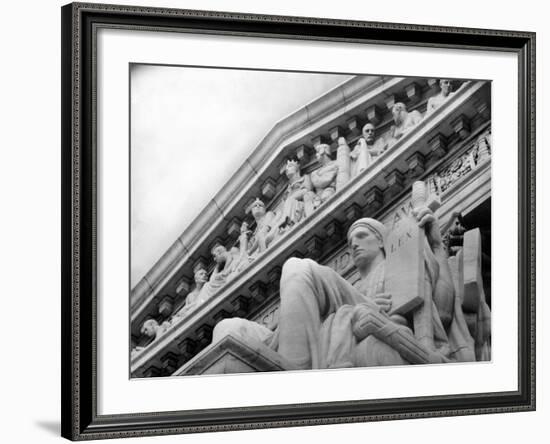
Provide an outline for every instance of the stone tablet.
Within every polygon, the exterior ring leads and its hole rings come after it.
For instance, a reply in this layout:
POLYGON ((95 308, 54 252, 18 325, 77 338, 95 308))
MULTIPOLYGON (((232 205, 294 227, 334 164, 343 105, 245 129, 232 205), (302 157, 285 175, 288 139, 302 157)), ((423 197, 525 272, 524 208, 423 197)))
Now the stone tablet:
MULTIPOLYGON (((387 237, 386 248, 385 292, 391 294, 392 300, 392 307, 389 314, 406 315, 424 303, 424 254, 425 236, 424 229, 420 228, 416 220, 412 214, 403 212, 397 212, 394 217, 391 230, 387 237)), ((413 208, 425 202, 425 185, 421 182, 416 182, 413 187, 413 208), (424 188, 419 189, 420 185, 424 188)))
POLYGON ((479 228, 468 231, 464 234, 463 251, 463 265, 464 287, 464 295, 462 305, 465 310, 471 312, 477 312, 479 308, 481 298, 484 293, 482 275, 482 268, 481 264, 482 260, 481 247, 481 234, 479 228))

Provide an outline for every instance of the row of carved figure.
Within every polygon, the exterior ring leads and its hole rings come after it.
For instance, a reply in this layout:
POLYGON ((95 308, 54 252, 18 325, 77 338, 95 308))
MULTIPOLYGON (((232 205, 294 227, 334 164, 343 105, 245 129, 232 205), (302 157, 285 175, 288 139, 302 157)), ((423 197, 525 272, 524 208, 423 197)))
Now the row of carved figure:
MULTIPOLYGON (((351 256, 361 278, 357 285, 352 285, 332 269, 308 259, 290 258, 283 267, 280 285, 280 301, 279 321, 269 328, 247 319, 233 318, 223 320, 216 325, 213 334, 213 343, 229 334, 246 341, 261 342, 279 353, 295 368, 305 369, 479 361, 490 359, 491 345, 491 314, 479 280, 467 281, 465 270, 474 269, 473 277, 480 275, 480 243, 479 230, 472 230, 469 242, 464 242, 465 253, 449 259, 444 245, 438 220, 431 209, 422 202, 415 206, 410 218, 402 220, 400 228, 423 238, 425 243, 400 244, 397 258, 389 250, 395 226, 390 230, 376 219, 362 218, 353 223, 346 234, 351 256), (423 301, 413 307, 409 302, 398 301, 394 292, 405 283, 405 275, 412 273, 418 284, 408 288, 418 288, 423 301), (418 257, 424 267, 420 270, 406 262, 411 252, 418 257), (467 297, 461 284, 470 285, 467 297)), ((160 326, 154 321, 146 321, 144 333, 158 339, 166 330, 166 326, 160 326)))
MULTIPOLYGON (((301 175, 299 162, 292 160, 287 160, 284 173, 289 180, 278 212, 268 211, 263 201, 257 197, 246 210, 247 214, 251 214, 255 222, 255 230, 251 231, 247 222, 242 223, 238 246, 233 246, 229 251, 222 245, 215 245, 211 251, 215 266, 209 279, 205 268, 195 270, 194 277, 196 287, 187 297, 184 305, 171 318, 160 325, 154 320, 150 319, 143 324, 141 333, 149 337, 154 337, 167 330, 176 322, 210 298, 239 272, 244 269, 276 239, 298 223, 313 214, 318 207, 325 202, 350 180, 359 175, 377 160, 379 156, 418 124, 424 117, 416 110, 409 112, 404 103, 398 102, 391 108, 393 123, 387 134, 376 138, 375 127, 372 123, 366 123, 362 129, 362 136, 352 151, 344 137, 339 137, 336 160, 330 157, 331 149, 329 145, 321 143, 315 146, 316 157, 320 166, 309 174, 301 175)), ((440 93, 428 99, 426 116, 432 113, 452 95, 450 81, 443 78, 440 82, 440 93)), ((136 347, 135 352, 141 351, 144 347, 136 347)))
MULTIPOLYGON (((195 288, 187 295, 184 305, 180 308, 168 319, 160 324, 154 319, 149 319, 144 322, 140 330, 141 334, 154 340, 158 339, 174 325, 176 324, 189 313, 199 307, 209 299, 237 273, 243 269, 247 264, 242 258, 241 251, 235 247, 228 251, 225 246, 217 244, 213 247, 211 252, 215 263, 214 268, 209 278, 207 271, 204 267, 200 266, 195 269, 194 274, 195 288)), ((136 346, 132 351, 133 358, 147 347, 141 346, 136 346)))
MULTIPOLYGON (((372 123, 367 123, 362 130, 362 136, 351 151, 344 137, 339 137, 336 160, 330 157, 331 147, 325 143, 316 145, 315 150, 319 168, 308 174, 302 176, 298 161, 288 160, 285 167, 285 174, 288 180, 287 188, 282 199, 280 210, 276 213, 266 210, 265 205, 260 199, 256 199, 247 211, 252 213, 257 227, 247 244, 248 255, 252 257, 265 250, 281 234, 291 227, 312 214, 321 204, 325 202, 351 179, 359 175, 375 162, 380 155, 419 123, 423 117, 418 111, 408 112, 404 104, 398 101, 392 108, 393 124, 387 134, 376 138, 375 127, 372 123)), ((449 80, 441 79, 440 84, 441 92, 428 100, 426 116, 431 113, 444 103, 452 94, 449 80)), ((248 226, 245 222, 241 231, 246 232, 248 226)))
MULTIPOLYGON (((416 110, 409 112, 404 103, 398 102, 391 107, 393 123, 388 133, 376 138, 375 127, 372 123, 367 123, 362 129, 362 136, 352 151, 344 137, 339 137, 337 152, 335 161, 330 157, 331 149, 329 145, 321 143, 315 146, 316 157, 320 166, 308 175, 302 176, 298 162, 288 159, 285 169, 285 174, 288 180, 287 189, 283 198, 282 208, 278 215, 271 213, 260 216, 265 220, 259 236, 264 238, 260 248, 266 248, 273 239, 280 233, 311 215, 318 207, 333 195, 351 179, 359 175, 377 160, 381 154, 394 144, 419 123, 423 118, 422 114, 416 110), (272 226, 274 232, 266 228, 272 226)), ((443 78, 440 82, 440 93, 432 97, 428 100, 426 116, 432 113, 454 94, 451 90, 451 82, 443 78)))

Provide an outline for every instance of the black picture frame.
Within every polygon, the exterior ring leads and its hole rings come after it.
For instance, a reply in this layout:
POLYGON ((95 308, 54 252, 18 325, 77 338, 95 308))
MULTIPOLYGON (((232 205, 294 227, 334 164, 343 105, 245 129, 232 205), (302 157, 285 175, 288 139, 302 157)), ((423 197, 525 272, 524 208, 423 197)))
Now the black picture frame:
POLYGON ((62 128, 62 415, 62 436, 72 440, 96 439, 276 427, 522 411, 535 410, 535 33, 526 32, 339 20, 315 18, 274 16, 95 4, 73 3, 62 7, 62 67, 62 128), (97 415, 96 346, 96 220, 97 214, 94 62, 96 30, 99 26, 194 32, 329 41, 505 51, 517 53, 519 69, 519 184, 519 232, 518 383, 518 391, 476 394, 321 403, 111 415, 97 415))

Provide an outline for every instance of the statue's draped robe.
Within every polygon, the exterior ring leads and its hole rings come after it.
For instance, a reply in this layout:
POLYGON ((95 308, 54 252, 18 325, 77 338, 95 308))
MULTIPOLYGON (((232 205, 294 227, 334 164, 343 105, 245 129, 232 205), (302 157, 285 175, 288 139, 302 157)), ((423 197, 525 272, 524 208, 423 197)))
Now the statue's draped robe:
POLYGON ((378 307, 373 301, 374 295, 383 291, 384 268, 383 263, 371 272, 366 280, 362 281, 361 291, 353 286, 329 267, 320 265, 309 259, 290 259, 283 268, 281 280, 281 300, 279 328, 270 343, 280 354, 299 368, 333 368, 406 363, 395 350, 371 336, 359 345, 352 331, 352 313, 356 305, 363 304, 378 312, 378 307), (361 356, 361 352, 367 353, 367 356, 361 356))
POLYGON ((309 179, 306 175, 289 182, 282 210, 282 218, 288 220, 286 221, 292 225, 300 221, 303 215, 304 208, 303 193, 310 191, 311 187, 309 183, 309 179))
POLYGON ((372 162, 371 154, 369 154, 367 145, 364 139, 360 139, 356 146, 350 155, 351 159, 351 177, 354 177, 365 171, 372 162))
POLYGON ((199 293, 196 296, 193 304, 197 306, 202 304, 218 292, 228 281, 237 270, 238 265, 232 258, 226 262, 222 270, 214 269, 208 281, 203 286, 199 293))
POLYGON ((311 173, 311 182, 315 190, 314 194, 319 201, 319 204, 325 201, 336 192, 336 182, 338 171, 338 165, 336 161, 330 161, 311 173))
POLYGON ((276 225, 276 218, 274 212, 268 211, 262 218, 256 221, 256 228, 251 239, 251 243, 248 247, 248 252, 251 257, 254 258, 262 252, 266 250, 269 245, 277 236, 278 232, 278 228, 276 225))

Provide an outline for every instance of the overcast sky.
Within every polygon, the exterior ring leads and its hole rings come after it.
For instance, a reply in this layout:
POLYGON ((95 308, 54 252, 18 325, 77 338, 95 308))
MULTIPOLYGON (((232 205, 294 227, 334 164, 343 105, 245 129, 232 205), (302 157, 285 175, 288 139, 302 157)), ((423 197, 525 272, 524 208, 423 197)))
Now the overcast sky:
POLYGON ((134 65, 131 74, 131 281, 132 287, 138 282, 239 167, 277 121, 346 80, 350 76, 317 74, 158 66, 134 65))

